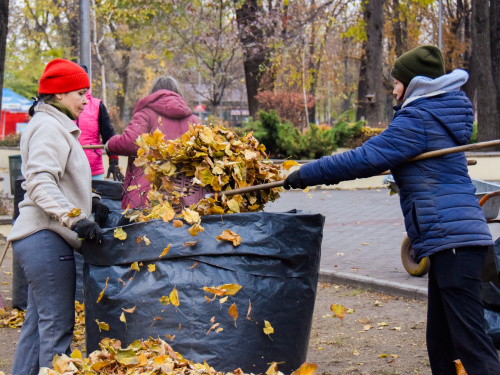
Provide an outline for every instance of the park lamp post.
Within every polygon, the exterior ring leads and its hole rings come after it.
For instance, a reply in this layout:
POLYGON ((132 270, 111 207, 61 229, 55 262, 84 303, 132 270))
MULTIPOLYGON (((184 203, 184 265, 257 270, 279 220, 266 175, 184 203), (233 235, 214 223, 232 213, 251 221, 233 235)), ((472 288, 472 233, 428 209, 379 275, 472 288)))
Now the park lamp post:
POLYGON ((80 8, 80 64, 85 65, 88 69, 88 74, 91 80, 91 59, 90 36, 90 7, 89 0, 79 0, 80 8))

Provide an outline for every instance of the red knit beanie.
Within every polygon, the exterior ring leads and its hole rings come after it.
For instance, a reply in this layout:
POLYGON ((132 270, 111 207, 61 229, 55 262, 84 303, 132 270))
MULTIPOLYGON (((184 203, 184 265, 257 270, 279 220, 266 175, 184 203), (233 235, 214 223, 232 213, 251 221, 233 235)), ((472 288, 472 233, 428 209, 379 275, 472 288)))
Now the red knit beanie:
POLYGON ((38 93, 41 94, 54 94, 65 93, 86 88, 90 88, 90 82, 87 73, 77 64, 64 59, 54 59, 48 63, 40 79, 38 93))

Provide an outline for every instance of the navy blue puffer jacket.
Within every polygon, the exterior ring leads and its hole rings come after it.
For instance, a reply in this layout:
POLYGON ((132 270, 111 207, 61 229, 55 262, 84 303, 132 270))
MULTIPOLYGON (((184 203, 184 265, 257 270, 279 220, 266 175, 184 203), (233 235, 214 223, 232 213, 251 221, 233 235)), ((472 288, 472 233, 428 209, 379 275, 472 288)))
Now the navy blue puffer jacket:
MULTIPOLYGON (((372 138, 360 147, 343 153, 325 157, 302 166, 300 170, 301 180, 309 186, 323 184, 335 184, 341 181, 372 176, 390 169, 400 190, 400 202, 404 216, 406 229, 417 261, 439 251, 452 248, 468 246, 486 246, 494 244, 483 213, 475 196, 475 189, 468 174, 466 158, 462 152, 414 162, 404 163, 409 159, 425 152, 467 144, 472 132, 473 113, 470 101, 462 91, 453 91, 435 90, 426 96, 413 96, 398 109, 390 126, 378 136, 372 138)), ((411 82, 407 92, 412 88, 411 82)))

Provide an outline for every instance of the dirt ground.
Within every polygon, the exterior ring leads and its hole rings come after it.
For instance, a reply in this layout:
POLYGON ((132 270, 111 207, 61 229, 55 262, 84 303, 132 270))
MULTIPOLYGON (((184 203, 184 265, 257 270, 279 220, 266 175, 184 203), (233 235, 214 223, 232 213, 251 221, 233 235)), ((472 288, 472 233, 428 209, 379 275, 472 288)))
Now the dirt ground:
MULTIPOLYGON (((417 374, 424 375, 431 374, 425 346, 426 302, 412 301, 339 285, 319 284, 309 346, 308 361, 318 365, 318 374, 324 375, 347 374, 372 375, 379 374, 417 374), (343 321, 333 316, 329 307, 333 304, 342 305, 355 311, 346 314, 343 321)), ((9 328, 0 328, 0 370, 9 375, 16 344, 20 330, 9 328)), ((8 306, 11 301, 12 263, 12 252, 10 248, 0 270, 0 293, 8 306)), ((0 241, 0 251, 4 246, 5 241, 0 241)))

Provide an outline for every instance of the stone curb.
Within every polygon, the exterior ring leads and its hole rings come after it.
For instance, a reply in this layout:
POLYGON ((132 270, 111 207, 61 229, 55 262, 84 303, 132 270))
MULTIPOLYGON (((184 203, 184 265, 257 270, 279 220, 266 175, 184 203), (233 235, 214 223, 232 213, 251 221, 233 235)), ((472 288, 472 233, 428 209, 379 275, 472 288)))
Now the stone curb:
POLYGON ((401 297, 409 299, 427 301, 427 288, 380 279, 372 277, 332 271, 320 269, 319 276, 319 281, 327 283, 348 285, 354 287, 368 289, 374 292, 386 294, 396 297, 401 297))

